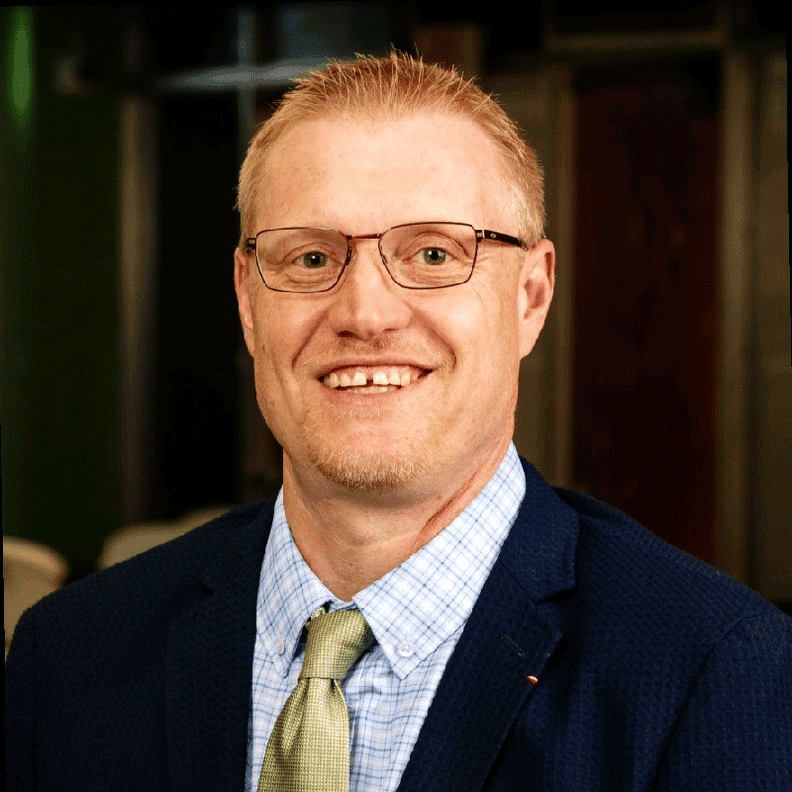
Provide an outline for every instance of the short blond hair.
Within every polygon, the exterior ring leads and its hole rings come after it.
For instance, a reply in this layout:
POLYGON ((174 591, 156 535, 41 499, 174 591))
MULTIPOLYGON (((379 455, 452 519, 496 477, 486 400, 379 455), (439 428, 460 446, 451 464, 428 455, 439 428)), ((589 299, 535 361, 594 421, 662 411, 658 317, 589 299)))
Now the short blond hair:
POLYGON ((336 114, 376 121, 395 120, 422 111, 437 111, 460 115, 477 123, 494 142, 503 162, 502 178, 513 199, 520 221, 519 231, 530 246, 543 237, 544 215, 543 174, 535 152, 522 137, 517 126, 494 99, 485 93, 471 80, 466 80, 454 69, 428 63, 403 53, 394 52, 381 58, 359 56, 357 60, 331 63, 328 67, 298 80, 296 87, 284 96, 275 112, 258 130, 250 143, 240 171, 237 205, 241 216, 241 243, 256 232, 252 227, 258 194, 264 173, 266 158, 278 138, 290 127, 304 120, 336 114))

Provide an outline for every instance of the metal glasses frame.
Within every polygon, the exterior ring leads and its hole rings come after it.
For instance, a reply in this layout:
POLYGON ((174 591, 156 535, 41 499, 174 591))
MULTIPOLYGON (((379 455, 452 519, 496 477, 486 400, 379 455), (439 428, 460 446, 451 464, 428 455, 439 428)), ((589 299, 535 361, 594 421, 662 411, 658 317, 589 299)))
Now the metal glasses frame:
POLYGON ((254 236, 245 240, 244 251, 254 253, 257 268, 263 283, 270 290, 287 293, 320 293, 332 290, 340 281, 352 257, 352 242, 358 240, 376 239, 381 259, 386 270, 393 281, 402 288, 420 290, 448 288, 468 282, 472 276, 477 259, 479 243, 488 240, 498 242, 528 250, 527 244, 519 238, 511 235, 486 229, 475 229, 471 224, 445 221, 424 221, 396 225, 378 234, 348 235, 336 229, 309 227, 284 227, 263 229, 254 236), (437 286, 410 286, 399 283, 391 271, 381 246, 382 237, 393 230, 412 226, 433 225, 444 225, 463 226, 471 229, 475 232, 476 246, 470 271, 465 281, 437 286), (257 239, 260 235, 269 231, 299 231, 301 230, 329 231, 338 234, 346 240, 347 248, 346 258, 335 281, 326 288, 307 291, 275 288, 266 283, 258 257, 257 239))

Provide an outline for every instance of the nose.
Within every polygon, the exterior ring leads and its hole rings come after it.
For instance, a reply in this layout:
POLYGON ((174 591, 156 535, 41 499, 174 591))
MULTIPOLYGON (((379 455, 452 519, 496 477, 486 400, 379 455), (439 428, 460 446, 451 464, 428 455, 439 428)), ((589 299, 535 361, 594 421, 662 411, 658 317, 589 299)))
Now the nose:
POLYGON ((404 290, 393 281, 383 264, 375 238, 355 241, 351 258, 342 277, 341 282, 333 293, 327 316, 333 331, 339 335, 350 335, 365 340, 370 340, 384 333, 401 329, 410 322, 411 310, 405 299, 404 290))

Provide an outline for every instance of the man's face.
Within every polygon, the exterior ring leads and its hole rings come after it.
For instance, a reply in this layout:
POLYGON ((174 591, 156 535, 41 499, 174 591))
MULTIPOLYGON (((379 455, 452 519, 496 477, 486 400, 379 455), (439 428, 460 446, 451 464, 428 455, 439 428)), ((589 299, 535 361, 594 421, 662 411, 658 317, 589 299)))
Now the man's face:
MULTIPOLYGON (((552 291, 552 245, 529 253, 497 243, 481 243, 472 277, 467 283, 443 289, 409 290, 396 284, 383 267, 375 240, 355 241, 352 259, 339 284, 329 292, 309 294, 275 292, 263 287, 252 256, 236 251, 236 283, 246 344, 254 359, 257 396, 265 420, 285 450, 285 472, 303 483, 400 499, 426 496, 446 482, 468 477, 512 438, 520 358, 530 351, 541 328, 552 291), (366 387, 343 386, 366 377, 366 387)), ((339 117, 301 122, 286 132, 276 143, 267 160, 254 229, 303 226, 333 228, 351 235, 378 233, 398 224, 446 220, 519 235, 491 142, 473 122, 446 114, 424 113, 395 122, 375 123, 339 117)))

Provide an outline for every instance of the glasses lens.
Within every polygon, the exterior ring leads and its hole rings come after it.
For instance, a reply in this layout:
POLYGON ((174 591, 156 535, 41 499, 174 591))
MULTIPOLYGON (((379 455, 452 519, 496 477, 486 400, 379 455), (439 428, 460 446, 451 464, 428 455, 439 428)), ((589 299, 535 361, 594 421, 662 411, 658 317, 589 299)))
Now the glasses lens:
POLYGON ((270 230, 258 234, 256 253, 262 276, 267 286, 275 290, 302 292, 322 291, 332 287, 338 279, 346 261, 347 251, 347 240, 338 232, 319 229, 297 228, 270 230))
POLYGON ((477 246, 476 234, 473 226, 453 223, 432 223, 399 226, 388 231, 381 239, 381 250, 395 281, 404 286, 416 288, 436 288, 463 283, 469 279, 475 262, 477 246))

